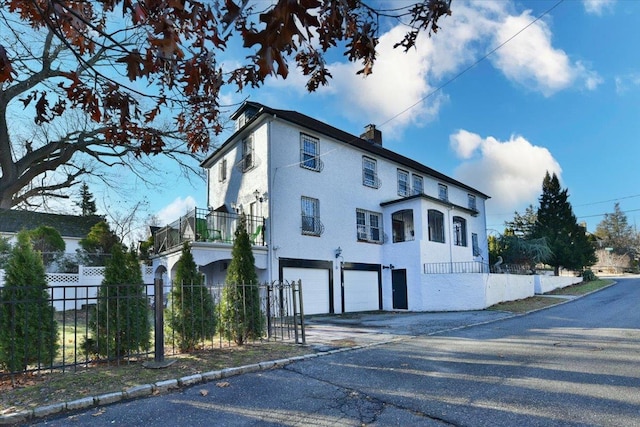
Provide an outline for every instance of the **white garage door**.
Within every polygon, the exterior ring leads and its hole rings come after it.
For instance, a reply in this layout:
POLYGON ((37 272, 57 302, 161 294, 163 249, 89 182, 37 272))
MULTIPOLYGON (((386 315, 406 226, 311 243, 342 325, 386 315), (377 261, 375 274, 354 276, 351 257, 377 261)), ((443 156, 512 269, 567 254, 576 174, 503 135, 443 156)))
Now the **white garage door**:
POLYGON ((302 280, 303 299, 304 311, 304 315, 319 314, 325 314, 329 313, 329 269, 299 268, 287 267, 283 269, 283 279, 286 281, 295 281, 302 280))
POLYGON ((344 270, 344 296, 345 312, 370 311, 379 309, 378 276, 378 272, 374 271, 362 271, 344 270))

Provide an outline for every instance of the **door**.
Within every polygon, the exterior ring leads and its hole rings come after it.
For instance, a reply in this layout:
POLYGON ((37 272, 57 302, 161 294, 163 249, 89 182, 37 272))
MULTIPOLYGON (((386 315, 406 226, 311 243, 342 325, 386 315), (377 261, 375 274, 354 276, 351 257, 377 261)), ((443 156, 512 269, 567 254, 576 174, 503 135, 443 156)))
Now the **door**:
POLYGON ((379 292, 379 271, 374 271, 343 270, 344 290, 344 312, 372 311, 380 309, 379 292))
POLYGON ((303 268, 297 268, 287 267, 283 269, 283 279, 287 281, 295 281, 302 280, 302 285, 303 307, 305 315, 318 314, 326 314, 331 312, 330 307, 330 289, 329 270, 325 269, 303 268))
POLYGON ((408 309, 407 292, 407 280, 406 269, 395 269, 391 271, 392 273, 392 289, 393 309, 408 309))

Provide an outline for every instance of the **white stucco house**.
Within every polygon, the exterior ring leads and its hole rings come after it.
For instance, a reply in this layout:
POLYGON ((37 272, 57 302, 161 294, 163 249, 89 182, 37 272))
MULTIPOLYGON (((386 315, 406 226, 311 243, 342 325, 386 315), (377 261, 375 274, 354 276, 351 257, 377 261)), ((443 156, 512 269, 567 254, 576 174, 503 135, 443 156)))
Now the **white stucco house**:
POLYGON ((240 213, 245 213, 255 249, 256 270, 261 281, 302 280, 305 314, 338 313, 369 310, 415 310, 423 308, 424 275, 430 270, 477 269, 482 272, 488 258, 485 203, 489 197, 476 189, 415 161, 383 147, 381 132, 370 124, 359 138, 299 112, 275 109, 253 102, 245 102, 232 116, 236 123, 236 131, 201 165, 208 171, 207 208, 198 208, 172 223, 154 231, 156 254, 152 263, 156 277, 170 283, 184 240, 190 241, 194 257, 209 284, 223 283, 231 256, 233 233, 240 213))

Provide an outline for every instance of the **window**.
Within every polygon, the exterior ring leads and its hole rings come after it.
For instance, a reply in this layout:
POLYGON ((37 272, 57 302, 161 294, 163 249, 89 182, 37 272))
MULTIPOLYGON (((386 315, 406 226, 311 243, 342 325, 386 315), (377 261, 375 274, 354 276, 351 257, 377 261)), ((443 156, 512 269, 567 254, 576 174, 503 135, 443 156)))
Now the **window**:
POLYGON ((374 188, 379 188, 380 184, 377 174, 377 167, 376 160, 367 157, 363 157, 363 185, 374 188))
POLYGON ((430 209, 428 212, 428 228, 429 240, 431 241, 443 243, 445 242, 444 233, 444 216, 442 212, 436 210, 430 209))
POLYGON ((382 214, 361 209, 356 209, 357 235, 357 240, 362 241, 377 243, 382 243, 382 214))
POLYGON ((393 241, 394 243, 414 240, 413 210, 407 209, 394 212, 392 215, 392 223, 393 241))
POLYGON ((455 216, 453 218, 453 241, 454 245, 459 246, 467 246, 466 229, 466 221, 463 217, 455 216))
POLYGON ((253 141, 251 135, 242 141, 242 167, 243 173, 253 168, 254 165, 253 141))
POLYGON ((412 177, 413 183, 412 181, 413 194, 415 195, 424 194, 423 177, 421 176, 417 175, 413 175, 412 177))
POLYGON ((319 201, 320 200, 303 196, 301 199, 302 221, 302 234, 319 236, 323 232, 323 227, 320 221, 319 205, 319 201))
POLYGON ((468 208, 473 210, 477 210, 476 203, 476 196, 471 194, 468 194, 468 208))
POLYGON ((227 177, 227 162, 226 158, 223 158, 219 164, 219 181, 222 182, 226 181, 227 177))
POLYGON ((481 256, 481 251, 479 246, 478 237, 477 233, 473 233, 471 234, 472 238, 472 244, 473 256, 481 256))
POLYGON ((305 134, 300 134, 300 167, 320 172, 321 168, 321 162, 319 156, 319 139, 305 134))
POLYGON ((408 196, 409 194, 409 173, 406 171, 399 169, 397 170, 398 184, 398 195, 403 196, 408 196))
POLYGON ((446 201, 448 201, 448 189, 446 185, 442 184, 438 184, 438 194, 439 199, 446 201))

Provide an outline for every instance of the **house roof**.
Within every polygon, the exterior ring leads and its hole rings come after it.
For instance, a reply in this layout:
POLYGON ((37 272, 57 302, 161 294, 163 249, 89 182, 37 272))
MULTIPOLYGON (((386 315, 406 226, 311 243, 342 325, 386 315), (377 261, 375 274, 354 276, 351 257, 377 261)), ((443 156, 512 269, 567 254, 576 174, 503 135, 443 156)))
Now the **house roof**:
POLYGON ((34 229, 40 226, 49 226, 54 228, 59 232, 62 237, 74 237, 81 238, 86 237, 92 226, 105 219, 100 216, 82 216, 54 214, 22 210, 8 210, 4 209, 0 211, 0 233, 17 233, 24 229, 34 229))
MULTIPOLYGON (((478 190, 407 157, 401 155, 385 148, 380 145, 373 143, 308 116, 295 111, 275 109, 252 101, 246 101, 231 117, 236 118, 244 111, 248 109, 255 110, 255 114, 246 124, 257 121, 260 116, 266 115, 278 118, 311 130, 369 153, 373 156, 384 158, 439 180, 465 189, 487 199, 491 197, 478 190)), ((239 129, 225 141, 226 142, 200 164, 206 168, 214 158, 230 144, 234 141, 237 136, 245 130, 246 126, 239 129)))

